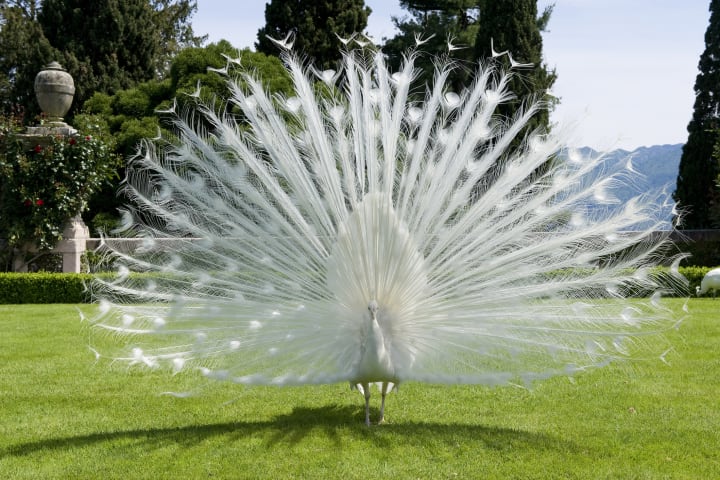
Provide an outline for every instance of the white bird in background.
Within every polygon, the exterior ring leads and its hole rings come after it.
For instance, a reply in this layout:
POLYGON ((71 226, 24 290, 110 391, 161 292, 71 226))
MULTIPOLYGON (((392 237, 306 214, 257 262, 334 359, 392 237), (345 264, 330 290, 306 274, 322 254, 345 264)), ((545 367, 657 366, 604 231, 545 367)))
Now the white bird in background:
POLYGON ((126 219, 134 218, 140 248, 129 254, 109 238, 119 273, 115 280, 98 279, 92 286, 100 304, 94 326, 127 335, 127 350, 103 354, 141 366, 202 373, 205 377, 252 385, 292 385, 349 382, 365 395, 365 421, 370 424, 370 385, 379 384, 383 400, 379 418, 383 420, 385 393, 407 381, 453 384, 525 384, 554 375, 568 375, 634 355, 632 337, 672 326, 677 320, 658 298, 682 282, 673 272, 664 279, 647 271, 663 259, 667 240, 655 236, 657 208, 647 197, 634 199, 621 208, 595 208, 619 177, 597 177, 599 160, 573 154, 566 162, 554 156, 564 147, 560 137, 534 132, 516 147, 513 141, 542 104, 530 105, 510 122, 495 115, 498 104, 512 100, 508 79, 489 65, 480 69, 470 90, 450 93, 446 80, 452 63, 438 67, 434 83, 421 102, 411 95, 415 55, 409 54, 400 72, 390 73, 381 52, 344 53, 339 85, 330 96, 316 87, 311 71, 289 52, 284 56, 295 87, 291 99, 280 99, 266 92, 251 71, 229 81, 231 104, 243 113, 233 117, 209 107, 200 110, 204 121, 176 119, 176 133, 165 143, 150 143, 129 166, 126 191, 131 201, 126 219))
POLYGON ((720 291, 720 268, 716 268, 707 272, 703 278, 700 286, 696 287, 696 295, 699 296, 706 293, 710 290, 713 290, 713 295, 715 298, 719 289, 720 291))

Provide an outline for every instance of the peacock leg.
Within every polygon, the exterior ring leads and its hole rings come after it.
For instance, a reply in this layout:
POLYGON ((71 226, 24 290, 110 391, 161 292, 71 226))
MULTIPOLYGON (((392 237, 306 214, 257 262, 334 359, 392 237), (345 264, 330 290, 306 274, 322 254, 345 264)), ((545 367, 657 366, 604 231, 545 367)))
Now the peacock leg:
POLYGON ((379 424, 384 422, 384 415, 385 401, 386 395, 388 392, 390 388, 388 383, 384 381, 381 385, 381 405, 379 418, 378 423, 379 424))
POLYGON ((365 422, 366 426, 370 426, 370 409, 369 405, 370 401, 370 385, 371 384, 367 383, 362 384, 364 392, 365 402, 365 422))

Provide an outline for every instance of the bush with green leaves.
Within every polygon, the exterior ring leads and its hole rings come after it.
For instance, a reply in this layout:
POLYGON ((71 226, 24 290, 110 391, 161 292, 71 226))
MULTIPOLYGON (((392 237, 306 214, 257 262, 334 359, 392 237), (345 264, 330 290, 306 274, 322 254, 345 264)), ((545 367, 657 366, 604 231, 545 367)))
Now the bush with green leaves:
MULTIPOLYGON (((46 272, 30 273, 0 273, 0 304, 49 303, 86 303, 92 301, 91 288, 92 281, 97 278, 111 280, 117 275, 109 262, 111 258, 92 252, 87 252, 86 256, 91 264, 90 270, 98 273, 83 273, 79 274, 69 273, 50 273, 46 272)), ((695 287, 700 285, 702 278, 711 269, 708 267, 680 267, 679 271, 688 281, 689 287, 685 295, 694 296, 695 287)), ((139 282, 145 282, 151 279, 156 282, 185 282, 186 279, 168 274, 158 273, 134 273, 130 275, 139 282)), ((653 274, 663 274, 660 270, 653 274)), ((646 292, 647 296, 653 292, 646 292)))
MULTIPOLYGON (((243 71, 256 73, 271 93, 287 96, 292 95, 293 86, 288 74, 279 58, 248 50, 239 50, 225 40, 202 47, 184 48, 173 58, 166 78, 150 80, 111 94, 96 91, 83 105, 83 110, 88 113, 99 115, 106 119, 116 143, 116 152, 125 158, 135 155, 142 139, 157 137, 158 131, 169 127, 172 116, 160 112, 173 110, 182 116, 190 113, 200 101, 223 109, 229 94, 227 80, 243 71), (235 59, 240 65, 231 62, 228 76, 217 73, 228 67, 228 59, 235 59)), ((124 200, 117 197, 117 184, 105 188, 91 199, 88 218, 93 219, 98 214, 116 215, 118 209, 124 200)), ((125 176, 125 168, 118 168, 118 175, 121 179, 125 176)), ((230 103, 227 113, 237 114, 230 103)))
POLYGON ((74 120, 79 132, 70 136, 58 135, 43 137, 23 137, 20 133, 18 126, 6 118, 0 119, 0 238, 5 239, 5 249, 23 248, 31 244, 42 250, 50 249, 60 240, 64 225, 71 218, 84 210, 91 195, 115 177, 120 158, 114 152, 114 142, 102 118, 90 115, 77 115, 74 120))
POLYGON ((92 275, 88 274, 53 273, 39 272, 37 273, 0 273, 0 304, 26 304, 33 303, 37 304, 58 303, 85 303, 89 301, 90 297, 86 287, 92 280, 92 275))

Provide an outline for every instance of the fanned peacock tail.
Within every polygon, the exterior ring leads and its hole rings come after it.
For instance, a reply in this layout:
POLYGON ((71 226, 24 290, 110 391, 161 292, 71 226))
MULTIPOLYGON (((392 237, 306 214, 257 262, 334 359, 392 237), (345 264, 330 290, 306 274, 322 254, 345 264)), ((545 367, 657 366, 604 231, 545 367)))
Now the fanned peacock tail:
POLYGON ((507 87, 511 73, 481 64, 472 87, 460 92, 449 91, 446 80, 452 64, 438 65, 434 85, 422 95, 410 87, 416 74, 411 53, 398 73, 387 70, 382 53, 347 52, 339 72, 313 72, 289 53, 284 57, 294 84, 293 98, 272 97, 250 72, 229 80, 231 105, 241 116, 201 106, 193 117, 176 119, 173 139, 148 144, 130 166, 125 190, 132 201, 125 220, 137 234, 134 251, 108 238, 119 272, 116 280, 95 282, 93 289, 100 304, 95 326, 128 335, 127 352, 117 356, 130 362, 178 370, 199 368, 206 376, 247 384, 290 384, 405 382, 505 384, 570 373, 629 357, 647 334, 664 331, 678 321, 660 298, 683 285, 674 268, 664 277, 652 269, 667 258, 669 246, 652 197, 635 198, 623 206, 613 205, 611 191, 633 172, 598 175, 600 158, 584 158, 576 152, 564 153, 562 137, 537 132, 513 144, 542 103, 529 104, 512 120, 494 115, 499 104, 515 100, 507 87))

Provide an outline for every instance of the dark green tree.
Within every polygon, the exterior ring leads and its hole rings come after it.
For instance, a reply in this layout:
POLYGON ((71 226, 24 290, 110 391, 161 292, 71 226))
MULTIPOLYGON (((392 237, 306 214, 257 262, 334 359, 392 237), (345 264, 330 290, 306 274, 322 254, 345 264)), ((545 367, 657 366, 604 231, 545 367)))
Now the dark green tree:
POLYGON ((160 40, 162 47, 160 54, 157 60, 157 70, 162 75, 167 74, 172 58, 184 49, 191 47, 200 47, 207 38, 207 35, 201 37, 195 36, 190 22, 193 15, 197 10, 197 0, 152 0, 151 4, 155 14, 155 20, 160 30, 160 40))
MULTIPOLYGON (((57 54, 45 37, 40 26, 37 21, 37 14, 39 10, 39 0, 0 1, 0 110, 6 114, 11 111, 28 111, 28 105, 36 105, 33 87, 35 76, 49 60, 57 58, 57 54)), ((29 109, 28 115, 37 112, 37 107, 29 109)))
MULTIPOLYGON (((535 99, 547 101, 550 109, 557 100, 547 93, 553 85, 557 76, 554 70, 550 70, 543 62, 541 32, 545 30, 552 12, 552 6, 548 7, 538 16, 537 0, 479 0, 479 9, 478 29, 475 44, 476 58, 483 59, 493 58, 493 53, 508 52, 503 55, 496 56, 494 60, 515 73, 509 87, 517 99, 499 107, 498 113, 506 118, 512 118, 528 101, 535 99)), ((549 130, 549 108, 538 112, 524 130, 528 133, 536 129, 549 130)))
POLYGON ((179 113, 186 111, 199 100, 222 106, 228 98, 227 77, 214 72, 228 67, 228 58, 239 59, 239 65, 231 64, 229 75, 234 75, 234 68, 255 72, 262 78, 268 91, 289 95, 292 90, 292 84, 279 58, 248 50, 237 51, 226 39, 203 47, 194 47, 183 49, 173 59, 166 78, 146 81, 112 95, 98 91, 82 106, 85 112, 100 115, 106 118, 117 143, 120 153, 124 156, 132 155, 139 141, 143 138, 156 136, 158 127, 162 126, 162 116, 157 113, 173 109, 179 113))
POLYGON ((54 48, 73 56, 78 64, 77 69, 67 66, 76 81, 76 100, 80 105, 93 91, 115 92, 154 77, 156 72, 156 60, 161 49, 159 28, 154 21, 154 12, 148 0, 43 0, 38 20, 46 37, 54 48))
MULTIPOLYGON (((203 47, 184 48, 173 59, 166 78, 146 81, 111 95, 97 91, 83 106, 84 111, 101 116, 107 120, 119 152, 125 159, 135 154, 140 140, 157 136, 158 129, 166 126, 167 115, 162 112, 174 109, 180 116, 200 101, 223 108, 229 93, 227 86, 227 77, 207 69, 223 69, 227 67, 229 58, 238 59, 242 70, 256 73, 265 82, 265 86, 270 92, 291 95, 292 83, 280 60, 276 57, 248 50, 237 51, 228 41, 223 40, 203 47)), ((117 185, 108 185, 91 200, 89 210, 86 215, 88 224, 96 226, 98 222, 93 220, 97 214, 114 214, 121 201, 116 195, 117 185)), ((118 176, 124 179, 124 168, 119 168, 118 176)), ((229 113, 233 114, 232 107, 228 105, 229 113)), ((235 73, 231 65, 229 75, 235 73)))
POLYGON ((266 25, 258 31, 258 41, 255 45, 258 52, 277 56, 280 51, 277 45, 267 37, 282 40, 290 33, 294 38, 294 50, 299 53, 308 57, 316 67, 326 69, 333 68, 340 57, 343 45, 338 37, 347 38, 354 34, 363 32, 367 26, 367 20, 371 10, 365 6, 364 0, 324 0, 320 1, 298 0, 272 0, 266 5, 265 14, 266 25))
POLYGON ((53 60, 59 61, 74 77, 76 89, 74 105, 68 117, 72 117, 85 100, 96 91, 112 93, 129 88, 138 83, 156 78, 167 73, 169 61, 180 49, 201 43, 202 39, 194 37, 189 21, 196 8, 196 2, 189 0, 19 0, 0 2, 0 99, 5 111, 11 106, 19 104, 28 112, 26 120, 31 121, 39 109, 34 98, 33 88, 34 77, 43 66, 53 60))
MULTIPOLYGON (((510 88, 517 97, 513 102, 500 107, 497 113, 509 119, 531 97, 548 101, 551 108, 556 100, 545 94, 552 86, 556 78, 555 70, 549 70, 542 62, 542 33, 545 29, 552 13, 552 7, 548 7, 538 16, 537 0, 402 0, 400 4, 412 14, 411 18, 393 19, 400 33, 385 43, 383 50, 388 54, 390 64, 398 68, 405 53, 416 46, 416 38, 429 39, 419 47, 419 51, 430 55, 418 59, 417 65, 423 70, 417 81, 421 84, 430 84, 434 73, 433 57, 437 55, 449 55, 457 64, 449 79, 454 89, 458 90, 472 81, 479 59, 485 61, 492 57, 492 44, 496 51, 509 51, 515 63, 532 64, 521 68, 513 67, 507 55, 497 56, 494 61, 516 73, 510 88), (455 50, 450 50, 448 43, 454 44, 455 50)), ((528 131, 541 127, 547 129, 549 125, 549 111, 539 112, 528 127, 528 131)))
POLYGON ((709 24, 705 34, 705 49, 699 60, 699 69, 694 88, 695 92, 694 113, 688 125, 688 139, 683 148, 674 198, 684 213, 681 221, 677 223, 679 228, 688 229, 704 229, 712 227, 711 206, 720 204, 720 195, 716 183, 720 169, 717 158, 712 154, 719 139, 720 119, 720 0, 711 0, 709 24))
POLYGON ((389 63, 393 68, 399 68, 406 53, 417 46, 416 39, 420 39, 423 43, 417 49, 422 54, 415 62, 421 71, 416 83, 421 86, 431 84, 434 73, 434 57, 438 55, 448 55, 458 63, 448 80, 454 89, 458 90, 469 83, 474 73, 474 44, 477 31, 477 0, 401 0, 400 5, 411 14, 410 18, 392 18, 399 32, 395 37, 386 40, 382 50, 388 55, 389 63), (452 44, 454 49, 450 52, 448 43, 452 44))
MULTIPOLYGON (((708 213, 710 226, 714 229, 720 229, 720 172, 715 179, 715 189, 711 196, 711 202, 708 213)), ((716 131, 716 142, 713 148, 713 157, 720 167, 720 127, 716 131)), ((682 225, 678 226, 682 229, 682 225)), ((684 223, 675 221, 677 223, 684 223)))

